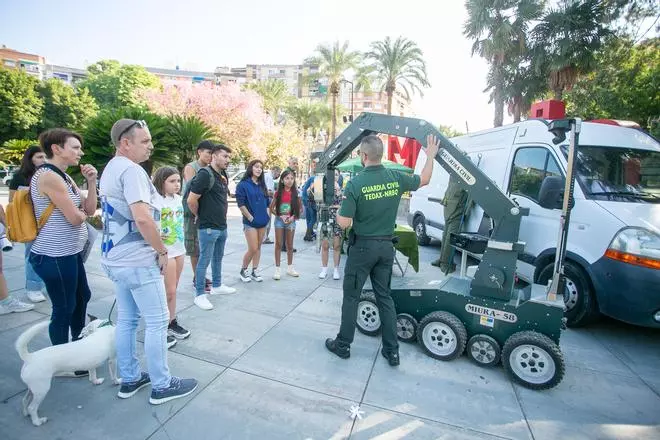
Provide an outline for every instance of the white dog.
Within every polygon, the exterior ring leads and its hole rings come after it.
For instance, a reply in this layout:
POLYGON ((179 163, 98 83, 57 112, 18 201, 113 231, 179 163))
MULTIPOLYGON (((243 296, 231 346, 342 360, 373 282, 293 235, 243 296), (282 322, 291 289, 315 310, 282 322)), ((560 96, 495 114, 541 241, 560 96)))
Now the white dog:
POLYGON ((96 369, 107 360, 111 379, 116 384, 120 383, 117 377, 116 370, 115 327, 111 325, 105 325, 108 321, 95 319, 82 330, 82 339, 64 344, 52 346, 30 353, 27 348, 28 343, 41 331, 49 325, 49 321, 41 322, 31 327, 21 334, 16 341, 15 347, 20 357, 24 362, 21 372, 21 378, 29 389, 23 399, 23 416, 30 416, 33 424, 38 426, 46 422, 47 418, 38 416, 38 408, 51 387, 51 378, 59 372, 89 371, 89 380, 96 385, 103 383, 104 378, 97 378, 96 369))

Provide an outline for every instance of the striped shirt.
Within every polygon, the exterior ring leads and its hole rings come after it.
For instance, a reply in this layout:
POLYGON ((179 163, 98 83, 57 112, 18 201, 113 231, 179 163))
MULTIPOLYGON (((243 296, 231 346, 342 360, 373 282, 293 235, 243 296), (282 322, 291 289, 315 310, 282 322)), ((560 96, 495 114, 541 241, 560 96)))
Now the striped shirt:
MULTIPOLYGON (((88 232, 84 223, 80 225, 71 225, 61 211, 56 207, 33 243, 31 253, 53 257, 60 257, 74 255, 81 252, 87 240, 88 232)), ((40 217, 50 203, 50 198, 39 193, 37 181, 42 174, 55 172, 50 169, 42 167, 35 172, 30 185, 30 192, 34 207, 36 219, 40 217)), ((76 207, 81 207, 81 195, 73 187, 71 183, 67 181, 68 194, 76 207)))

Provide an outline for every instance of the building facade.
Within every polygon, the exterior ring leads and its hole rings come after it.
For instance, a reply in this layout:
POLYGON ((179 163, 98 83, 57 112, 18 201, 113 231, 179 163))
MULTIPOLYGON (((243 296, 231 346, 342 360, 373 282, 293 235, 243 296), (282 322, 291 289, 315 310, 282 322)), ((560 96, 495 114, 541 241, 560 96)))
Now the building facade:
POLYGON ((26 53, 14 50, 2 45, 0 48, 0 61, 5 68, 19 69, 39 79, 43 79, 44 73, 45 58, 39 55, 26 53))
MULTIPOLYGON (((387 104, 388 98, 386 92, 377 92, 353 91, 353 115, 355 119, 363 112, 382 113, 387 114, 387 104)), ((395 91, 392 100, 392 107, 391 111, 392 115, 412 117, 415 116, 412 106, 411 100, 407 99, 402 93, 395 91)), ((339 101, 343 108, 350 114, 351 108, 351 85, 346 83, 342 83, 340 91, 339 101)))
POLYGON ((83 80, 87 77, 88 73, 86 70, 65 66, 61 66, 49 64, 44 65, 44 79, 49 79, 53 78, 58 79, 72 86, 83 80))

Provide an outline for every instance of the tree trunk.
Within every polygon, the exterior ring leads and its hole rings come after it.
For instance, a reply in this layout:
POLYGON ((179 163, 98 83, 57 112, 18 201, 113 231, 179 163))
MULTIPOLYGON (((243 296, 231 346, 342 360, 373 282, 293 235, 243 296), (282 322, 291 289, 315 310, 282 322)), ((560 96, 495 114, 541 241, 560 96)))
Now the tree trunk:
POLYGON ((390 115, 392 114, 392 105, 393 95, 392 91, 388 91, 387 94, 387 114, 390 115))
POLYGON ((563 99, 563 88, 561 87, 559 87, 553 90, 554 95, 554 99, 560 101, 563 99))
POLYGON ((495 106, 494 121, 494 127, 499 127, 503 125, 504 107, 504 99, 502 87, 499 84, 495 86, 493 100, 495 106))
POLYGON ((336 106, 337 96, 335 93, 331 93, 332 99, 332 118, 331 137, 331 141, 335 141, 334 140, 336 136, 337 114, 337 108, 336 106))
POLYGON ((522 97, 523 96, 519 95, 514 98, 513 113, 513 122, 515 123, 520 122, 521 118, 522 108, 522 97))

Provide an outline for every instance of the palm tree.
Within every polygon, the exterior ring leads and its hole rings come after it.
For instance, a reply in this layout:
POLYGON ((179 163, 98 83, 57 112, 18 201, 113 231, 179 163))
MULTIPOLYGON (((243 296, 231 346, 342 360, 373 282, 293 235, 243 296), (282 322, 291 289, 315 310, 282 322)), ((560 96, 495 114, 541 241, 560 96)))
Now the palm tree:
POLYGON ((539 18, 542 13, 542 0, 466 0, 466 8, 469 16, 464 26, 464 35, 474 40, 472 48, 472 54, 477 53, 488 61, 491 66, 489 75, 491 80, 486 90, 492 89, 491 100, 495 105, 494 126, 501 126, 503 122, 504 103, 505 67, 508 58, 524 53, 525 49, 525 34, 531 21, 539 18))
POLYGON ((170 118, 170 127, 171 135, 174 141, 179 147, 180 154, 182 159, 180 165, 183 165, 195 159, 196 147, 200 142, 206 139, 212 139, 216 136, 212 128, 196 116, 190 115, 188 116, 174 116, 170 118))
POLYGON ((372 67, 378 80, 381 84, 381 90, 385 91, 388 99, 387 106, 387 112, 391 115, 392 105, 392 98, 398 86, 403 90, 406 98, 410 99, 411 93, 418 92, 423 96, 422 87, 429 87, 430 83, 427 78, 425 62, 423 58, 423 53, 416 43, 403 37, 399 37, 393 42, 388 35, 383 41, 376 41, 371 44, 371 50, 366 54, 366 58, 373 61, 372 67))
POLYGON ((332 109, 325 103, 317 101, 313 101, 306 99, 298 100, 287 108, 287 113, 296 124, 303 131, 306 136, 309 133, 316 139, 320 131, 324 130, 328 131, 329 126, 332 119, 332 109))
POLYGON ((267 80, 250 83, 245 85, 246 88, 254 91, 262 97, 264 110, 270 115, 273 121, 277 122, 280 111, 287 107, 292 102, 293 97, 290 93, 288 86, 283 80, 275 79, 267 79, 267 80))
POLYGON ((339 93, 339 86, 345 72, 352 69, 357 69, 361 56, 359 52, 348 50, 349 42, 345 41, 342 45, 338 40, 332 46, 320 44, 316 50, 316 56, 312 61, 319 66, 319 76, 327 78, 329 87, 329 93, 332 101, 332 112, 331 139, 334 140, 336 135, 337 117, 337 97, 339 93))
POLYGON ((541 21, 532 31, 532 36, 534 43, 533 51, 538 68, 549 73, 548 84, 554 95, 554 99, 562 100, 564 90, 569 90, 576 82, 579 74, 586 73, 592 70, 596 64, 596 59, 595 55, 611 32, 606 28, 608 12, 603 2, 599 0, 586 0, 578 2, 563 0, 557 8, 551 8, 541 21))

